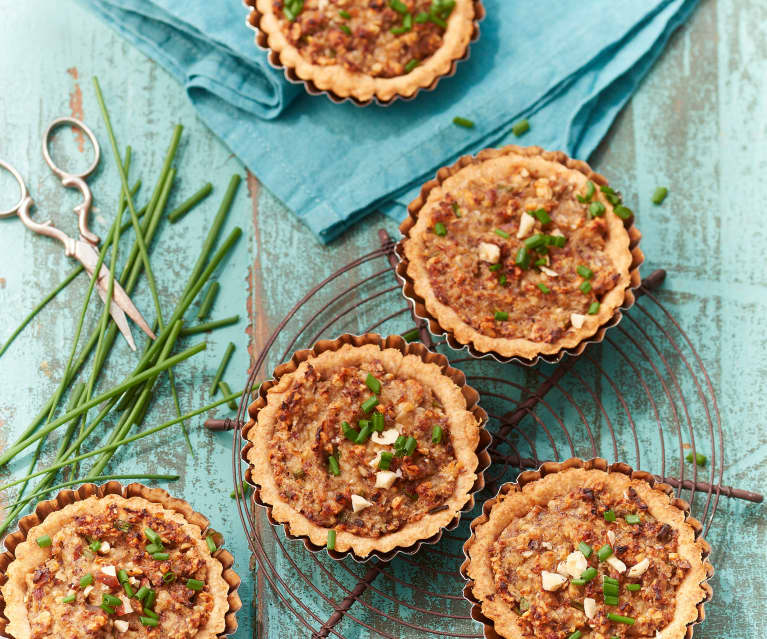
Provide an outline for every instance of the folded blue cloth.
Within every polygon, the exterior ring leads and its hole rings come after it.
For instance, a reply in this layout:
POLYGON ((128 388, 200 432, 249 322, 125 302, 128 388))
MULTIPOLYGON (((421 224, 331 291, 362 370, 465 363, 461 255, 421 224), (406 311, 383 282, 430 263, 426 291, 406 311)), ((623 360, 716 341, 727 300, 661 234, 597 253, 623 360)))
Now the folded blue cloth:
POLYGON ((302 87, 288 83, 253 43, 253 32, 245 26, 246 8, 237 0, 79 0, 171 72, 182 83, 203 120, 240 157, 247 167, 325 243, 333 239, 351 224, 376 208, 400 220, 422 182, 464 153, 513 142, 561 150, 576 158, 588 158, 667 42, 671 33, 688 17, 698 0, 484 0, 487 16, 481 25, 480 40, 472 45, 470 59, 459 64, 456 76, 442 80, 434 92, 421 92, 414 101, 362 108, 306 94, 302 87), (518 140, 510 133, 513 122, 528 117, 532 129, 518 140), (477 125, 470 130, 451 123, 456 115, 472 119, 477 125))

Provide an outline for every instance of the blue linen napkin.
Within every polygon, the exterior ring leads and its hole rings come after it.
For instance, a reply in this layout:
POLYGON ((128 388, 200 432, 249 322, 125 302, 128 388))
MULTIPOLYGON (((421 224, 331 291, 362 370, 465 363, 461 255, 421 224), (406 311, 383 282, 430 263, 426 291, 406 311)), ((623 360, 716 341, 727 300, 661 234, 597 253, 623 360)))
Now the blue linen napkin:
POLYGON ((487 13, 469 60, 459 64, 455 77, 443 79, 433 92, 421 92, 414 101, 362 108, 306 94, 302 86, 288 83, 253 43, 253 32, 245 26, 246 8, 236 0, 78 0, 171 72, 183 85, 203 120, 268 188, 288 206, 324 242, 329 242, 353 223, 376 208, 399 220, 422 182, 432 177, 437 169, 466 153, 513 142, 562 150, 574 157, 587 159, 666 44, 672 32, 690 15, 698 0, 483 0, 487 13), (512 135, 511 126, 521 118, 529 118, 531 130, 519 139, 512 135), (477 125, 470 130, 452 124, 455 115, 472 119, 477 125))

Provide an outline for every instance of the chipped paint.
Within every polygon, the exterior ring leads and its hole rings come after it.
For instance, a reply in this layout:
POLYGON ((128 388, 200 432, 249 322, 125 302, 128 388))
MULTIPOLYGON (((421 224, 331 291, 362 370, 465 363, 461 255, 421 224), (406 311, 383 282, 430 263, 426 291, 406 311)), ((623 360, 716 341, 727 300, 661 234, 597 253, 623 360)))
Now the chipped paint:
MULTIPOLYGON (((78 68, 74 66, 67 69, 67 73, 72 77, 74 84, 72 89, 69 94, 69 104, 71 117, 84 121, 83 96, 82 91, 78 81, 79 75, 78 68)), ((71 127, 76 140, 78 150, 83 153, 85 149, 85 134, 79 128, 71 127)))

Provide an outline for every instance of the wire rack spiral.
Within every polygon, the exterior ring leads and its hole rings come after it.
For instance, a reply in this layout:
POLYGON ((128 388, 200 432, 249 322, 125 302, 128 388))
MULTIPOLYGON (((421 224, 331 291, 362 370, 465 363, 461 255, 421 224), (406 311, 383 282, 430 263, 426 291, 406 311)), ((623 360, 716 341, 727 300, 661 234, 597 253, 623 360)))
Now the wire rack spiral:
POLYGON ((463 580, 458 572, 469 523, 478 513, 482 503, 522 469, 538 467, 543 461, 600 456, 652 472, 692 505, 692 514, 704 523, 704 535, 712 525, 721 497, 761 502, 760 494, 724 485, 725 445, 715 390, 699 354, 687 334, 655 294, 666 274, 660 270, 648 276, 637 291, 637 302, 600 344, 591 345, 577 358, 567 357, 557 365, 525 366, 472 357, 429 335, 424 322, 415 320, 394 273, 397 260, 393 241, 380 230, 381 247, 345 265, 312 288, 281 321, 254 362, 236 420, 209 420, 209 429, 234 429, 232 459, 234 486, 240 486, 246 472, 240 456, 244 443, 241 432, 252 388, 296 350, 345 332, 403 333, 417 325, 422 343, 447 355, 452 365, 465 371, 468 383, 479 391, 493 441, 489 449, 493 463, 485 473, 486 488, 477 495, 475 512, 465 513, 457 529, 444 533, 439 544, 423 547, 414 555, 401 554, 388 563, 374 559, 362 565, 349 558, 337 562, 324 553, 308 553, 303 544, 286 538, 281 527, 272 526, 253 500, 237 500, 238 510, 262 583, 270 586, 272 600, 295 620, 296 637, 414 639, 441 637, 482 638, 482 627, 470 618, 470 604, 462 598, 463 580), (685 460, 701 452, 708 459, 702 468, 685 460))

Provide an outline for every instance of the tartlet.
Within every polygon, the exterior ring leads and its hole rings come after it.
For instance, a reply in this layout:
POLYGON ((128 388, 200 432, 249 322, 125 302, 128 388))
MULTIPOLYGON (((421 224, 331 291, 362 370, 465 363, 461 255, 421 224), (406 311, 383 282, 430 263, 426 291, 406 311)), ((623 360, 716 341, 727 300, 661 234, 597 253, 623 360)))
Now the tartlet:
POLYGON ((242 606, 236 591, 241 581, 231 569, 233 557, 220 547, 223 537, 208 527, 208 520, 192 510, 186 502, 170 497, 165 491, 134 484, 124 487, 115 481, 101 486, 86 484, 76 491, 63 491, 53 500, 39 503, 35 513, 20 520, 19 530, 4 539, 7 550, 0 558, 2 581, 0 604, 0 633, 15 639, 76 639, 80 637, 161 637, 169 639, 210 639, 226 636, 236 630, 235 612, 242 606))
POLYGON ((311 92, 326 92, 334 99, 352 99, 359 104, 367 104, 374 99, 386 105, 398 97, 411 98, 422 88, 433 88, 440 78, 454 72, 457 61, 467 56, 469 44, 478 34, 477 21, 485 15, 479 0, 245 0, 253 9, 248 22, 258 30, 257 42, 273 51, 279 65, 285 67, 288 77, 303 81, 311 92))
POLYGON ((485 503, 482 515, 471 523, 472 535, 463 548, 467 557, 461 571, 469 581, 463 593, 474 603, 473 618, 484 622, 487 636, 522 639, 535 637, 601 639, 636 637, 655 639, 679 639, 692 636, 692 624, 704 619, 704 603, 710 600, 712 592, 706 581, 712 574, 709 545, 700 537, 703 526, 689 515, 689 504, 672 497, 672 489, 646 473, 631 470, 625 463, 609 466, 602 458, 585 462, 573 458, 565 462, 544 464, 539 471, 522 472, 517 483, 504 484, 497 497, 485 503))
POLYGON ((259 398, 249 408, 251 421, 243 431, 249 442, 242 455, 251 465, 246 477, 256 487, 255 500, 268 509, 271 522, 284 525, 291 538, 303 538, 309 550, 328 549, 334 558, 349 554, 362 561, 374 555, 385 560, 400 551, 412 552, 422 543, 436 543, 443 528, 456 526, 461 511, 473 507, 473 493, 483 487, 482 472, 490 462, 485 449, 490 437, 481 427, 487 416, 477 405, 478 393, 466 385, 463 373, 448 366, 445 357, 428 351, 422 344, 408 344, 400 337, 358 336, 344 335, 336 340, 318 342, 312 350, 300 351, 274 372, 275 379, 261 386, 259 398))
POLYGON ((621 318, 619 310, 633 305, 632 289, 640 284, 638 268, 644 258, 637 245, 641 236, 633 225, 633 215, 602 175, 595 174, 586 163, 535 147, 510 146, 482 151, 475 157, 466 156, 451 167, 441 169, 409 207, 409 216, 400 227, 404 237, 397 249, 402 261, 397 270, 403 281, 405 295, 414 302, 417 314, 429 320, 430 331, 446 334, 452 346, 468 346, 473 354, 533 361, 540 356, 556 360, 566 351, 577 355, 588 340, 599 341, 601 331, 621 318))

